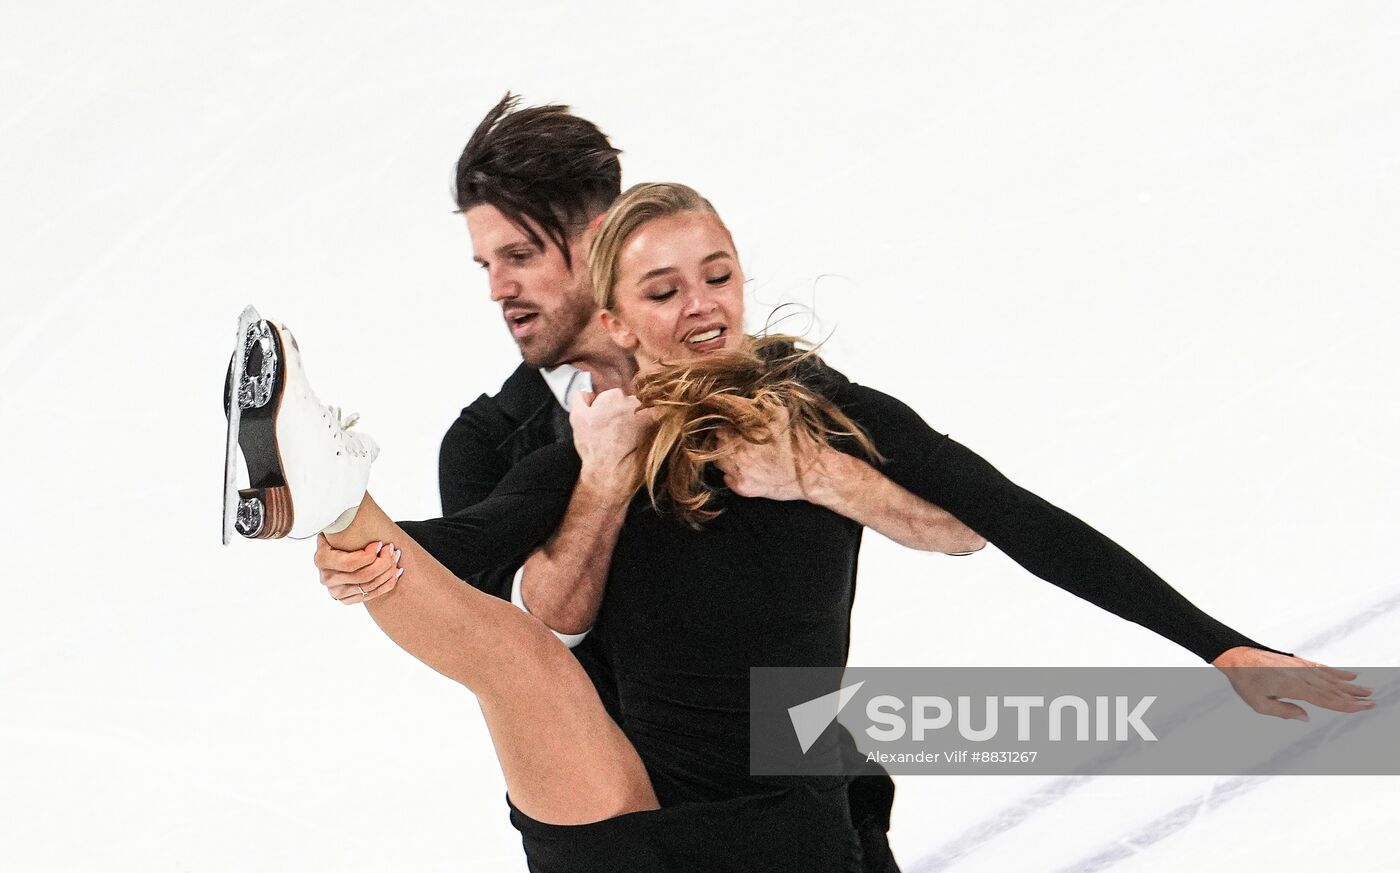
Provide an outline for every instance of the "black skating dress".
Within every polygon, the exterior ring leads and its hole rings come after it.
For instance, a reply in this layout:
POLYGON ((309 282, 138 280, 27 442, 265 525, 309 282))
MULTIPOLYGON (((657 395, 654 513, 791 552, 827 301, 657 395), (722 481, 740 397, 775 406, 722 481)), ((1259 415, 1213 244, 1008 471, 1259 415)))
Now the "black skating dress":
MULTIPOLYGON (((698 531, 655 511, 642 493, 632 502, 618 541, 595 634, 600 635, 617 681, 621 725, 645 764, 662 807, 589 824, 563 826, 540 823, 511 806, 511 822, 521 831, 530 870, 536 873, 589 873, 593 871, 864 871, 841 777, 757 777, 749 775, 749 668, 843 665, 846 661, 861 526, 814 504, 740 497, 725 490, 718 476, 710 479, 723 514, 698 531)), ((901 401, 813 366, 803 377, 863 427, 885 459, 879 469, 900 486, 946 509, 1036 576, 1167 637, 1208 661, 1234 645, 1264 647, 1203 613, 1124 549, 1073 516, 1011 482, 977 454, 931 427, 901 401)), ((409 534, 451 567, 486 565, 522 558, 552 534, 565 512, 580 465, 572 445, 566 441, 539 450, 514 467, 489 499, 449 518, 402 524, 409 534)))

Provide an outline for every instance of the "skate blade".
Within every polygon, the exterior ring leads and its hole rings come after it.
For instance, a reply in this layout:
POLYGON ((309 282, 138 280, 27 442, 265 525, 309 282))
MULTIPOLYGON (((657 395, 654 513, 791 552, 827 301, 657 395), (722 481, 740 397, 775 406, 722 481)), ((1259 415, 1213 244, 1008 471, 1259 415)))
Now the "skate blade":
POLYGON ((235 532, 248 538, 283 536, 289 526, 290 502, 280 475, 280 464, 275 456, 275 447, 268 447, 272 415, 279 399, 280 343, 272 326, 250 305, 239 315, 235 346, 226 380, 224 402, 227 421, 222 536, 223 545, 229 545, 235 532), (236 487, 238 455, 241 448, 253 488, 241 490, 236 487), (245 432, 245 412, 251 413, 256 421, 253 434, 245 432))
POLYGON ((241 406, 237 400, 242 374, 246 366, 247 350, 246 338, 252 325, 262 320, 256 309, 249 304, 241 313, 238 320, 234 352, 226 378, 224 403, 227 421, 222 527, 222 543, 227 546, 231 543, 239 500, 238 490, 236 486, 238 434, 241 422, 241 406))

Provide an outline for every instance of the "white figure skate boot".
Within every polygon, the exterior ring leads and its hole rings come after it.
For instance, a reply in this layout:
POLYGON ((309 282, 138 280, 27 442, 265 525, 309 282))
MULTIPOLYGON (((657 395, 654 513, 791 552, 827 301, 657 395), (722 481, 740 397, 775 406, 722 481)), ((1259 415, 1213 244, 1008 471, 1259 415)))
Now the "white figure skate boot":
POLYGON ((234 530, 246 538, 309 538, 321 532, 333 533, 349 527, 366 491, 371 466, 379 448, 368 435, 349 431, 358 416, 343 419, 338 408, 321 404, 306 379, 295 338, 285 326, 262 318, 251 305, 240 316, 237 343, 226 384, 225 407, 229 425, 226 461, 223 543, 228 544, 234 530), (251 487, 235 490, 236 447, 243 453, 251 487))

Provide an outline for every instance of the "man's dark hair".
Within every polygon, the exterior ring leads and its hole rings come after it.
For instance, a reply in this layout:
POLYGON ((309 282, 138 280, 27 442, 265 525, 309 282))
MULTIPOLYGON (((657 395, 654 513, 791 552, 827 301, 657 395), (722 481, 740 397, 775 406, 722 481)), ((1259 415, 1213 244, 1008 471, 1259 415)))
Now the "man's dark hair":
POLYGON ((508 92, 480 123, 463 150, 456 166, 455 198, 459 213, 484 203, 495 207, 525 232, 533 244, 542 249, 546 246, 534 228, 540 228, 563 254, 566 265, 572 266, 567 240, 583 230, 592 218, 606 210, 620 193, 621 170, 617 157, 620 153, 594 123, 570 114, 568 105, 552 105, 515 109, 519 97, 508 92))

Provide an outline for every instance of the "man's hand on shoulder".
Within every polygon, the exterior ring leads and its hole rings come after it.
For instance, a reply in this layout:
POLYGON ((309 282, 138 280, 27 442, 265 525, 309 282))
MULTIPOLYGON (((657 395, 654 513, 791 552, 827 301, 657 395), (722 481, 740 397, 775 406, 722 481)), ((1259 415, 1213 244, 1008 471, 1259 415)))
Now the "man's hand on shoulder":
POLYGON ((646 448, 656 425, 655 417, 651 411, 642 409, 638 400, 618 389, 610 389, 594 395, 583 391, 573 399, 570 409, 570 421, 575 445, 581 460, 580 480, 602 493, 621 499, 629 499, 641 482, 646 448))
POLYGON ((791 432, 787 410, 780 407, 774 413, 763 442, 750 442, 731 432, 723 432, 719 435, 717 449, 722 456, 714 462, 724 475, 725 483, 736 495, 784 501, 797 500, 821 501, 816 495, 832 476, 827 463, 841 454, 804 434, 791 432))
POLYGON ((730 490, 741 496, 781 500, 807 500, 858 522, 909 548, 955 555, 968 555, 983 548, 987 541, 949 513, 902 488, 866 462, 807 435, 790 432, 788 414, 780 409, 774 416, 765 441, 753 444, 733 434, 720 435, 721 458, 716 461, 730 490))

